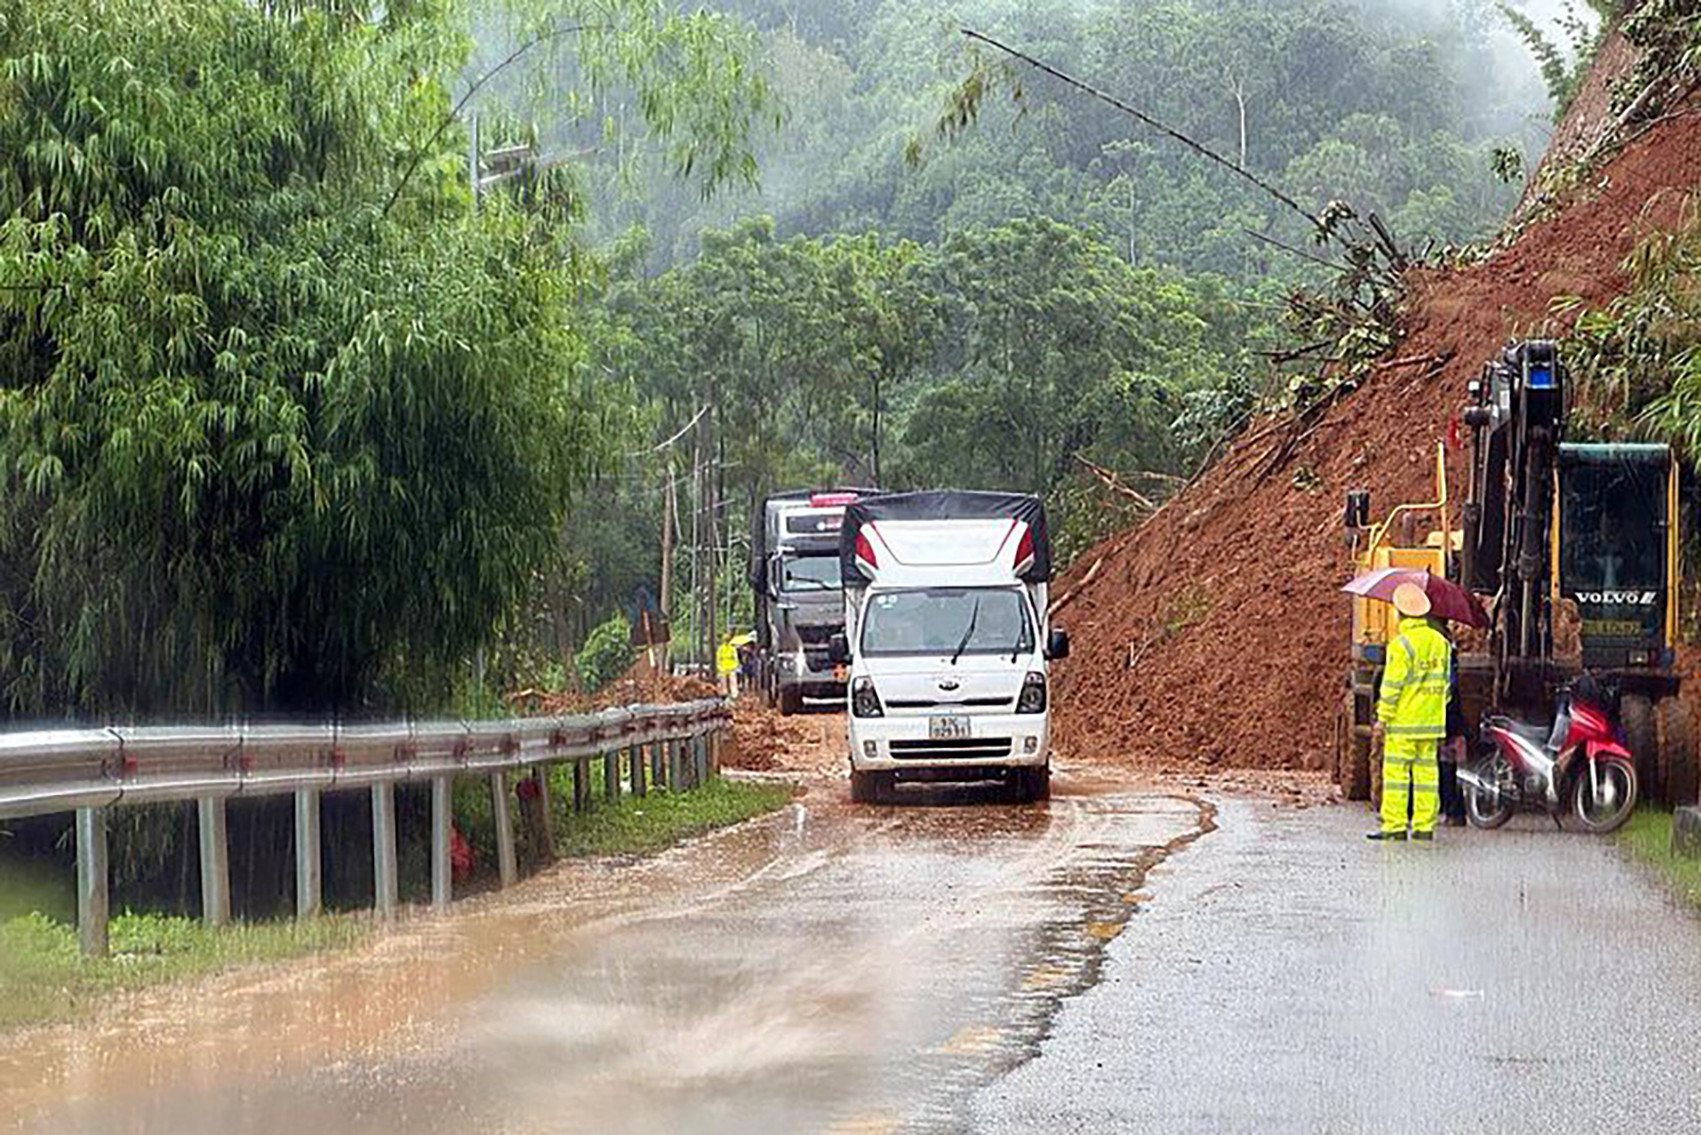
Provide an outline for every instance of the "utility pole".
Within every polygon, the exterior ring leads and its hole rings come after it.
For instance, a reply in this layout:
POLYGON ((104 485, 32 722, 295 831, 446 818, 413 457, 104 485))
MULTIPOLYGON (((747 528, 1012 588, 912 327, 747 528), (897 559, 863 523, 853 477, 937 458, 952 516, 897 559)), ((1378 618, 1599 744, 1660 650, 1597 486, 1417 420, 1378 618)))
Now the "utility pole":
MULTIPOLYGON (((660 591, 659 604, 664 627, 669 628, 669 639, 671 635, 673 605, 673 564, 677 507, 674 479, 675 467, 671 447, 666 458, 661 547, 660 591)), ((661 677, 671 677, 670 641, 662 641, 657 648, 658 668, 661 677)))
POLYGON ((475 114, 470 116, 469 129, 469 181, 471 189, 471 203, 472 213, 477 216, 481 173, 478 116, 475 114))
POLYGON ((702 639, 701 577, 699 561, 702 525, 702 501, 703 479, 700 419, 693 431, 693 471, 692 494, 693 512, 690 563, 691 583, 691 621, 692 650, 695 654, 700 647, 702 639))
MULTIPOLYGON (((706 596, 708 604, 706 655, 710 659, 711 681, 718 677, 715 671, 719 639, 717 624, 719 562, 721 554, 720 538, 721 526, 718 514, 720 495, 721 460, 716 459, 714 468, 707 477, 709 498, 709 509, 707 518, 709 549, 706 596)), ((714 453, 721 442, 716 425, 717 415, 715 406, 712 402, 709 417, 710 441, 709 452, 714 453)))

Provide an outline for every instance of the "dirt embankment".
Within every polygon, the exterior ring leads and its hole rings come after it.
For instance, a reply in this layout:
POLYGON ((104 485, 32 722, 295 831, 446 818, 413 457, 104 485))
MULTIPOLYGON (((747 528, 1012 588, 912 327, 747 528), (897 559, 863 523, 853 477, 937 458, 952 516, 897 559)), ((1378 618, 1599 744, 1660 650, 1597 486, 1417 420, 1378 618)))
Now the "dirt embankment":
MULTIPOLYGON (((1341 537, 1342 497, 1347 489, 1370 489, 1376 516, 1400 502, 1431 499, 1435 448, 1463 403, 1465 384, 1511 336, 1558 329, 1551 302, 1569 294, 1598 305, 1624 288, 1620 264, 1641 234, 1673 223, 1685 195, 1701 188, 1701 105, 1665 119, 1612 161, 1581 200, 1556 216, 1530 226, 1514 244, 1467 271, 1414 273, 1398 359, 1437 358, 1445 363, 1387 368, 1332 410, 1286 463, 1272 469, 1268 459, 1278 439, 1251 430, 1216 466, 1139 530, 1111 539, 1083 556, 1053 591, 1077 591, 1057 619, 1073 634, 1074 652, 1057 679, 1057 737, 1065 755, 1159 768, 1207 765, 1278 769, 1324 767, 1347 658, 1346 605, 1337 590, 1351 572, 1341 537)), ((1462 452, 1450 453, 1450 481, 1462 485, 1462 452)))

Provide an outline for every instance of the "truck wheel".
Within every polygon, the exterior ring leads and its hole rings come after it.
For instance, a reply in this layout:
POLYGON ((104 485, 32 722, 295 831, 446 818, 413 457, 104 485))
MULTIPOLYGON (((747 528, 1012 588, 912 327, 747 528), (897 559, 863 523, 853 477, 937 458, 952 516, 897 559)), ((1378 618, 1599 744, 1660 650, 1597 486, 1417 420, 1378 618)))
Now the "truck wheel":
POLYGON ((1665 803, 1675 806, 1689 806, 1697 803, 1698 787, 1696 758, 1691 723, 1688 710, 1677 697, 1665 697, 1656 704, 1660 739, 1659 780, 1665 803))
POLYGON ((1344 798, 1351 801, 1363 801, 1371 796, 1371 769, 1369 727, 1358 722, 1358 699, 1355 691, 1349 689, 1345 696, 1339 722, 1339 752, 1336 778, 1344 798))
POLYGON ((802 699, 800 691, 796 687, 782 688, 779 692, 779 709, 782 716, 792 716, 802 711, 802 699))
POLYGON ((1620 700, 1620 721, 1642 791, 1651 799, 1664 799, 1664 786, 1660 778, 1659 761, 1659 742, 1653 703, 1645 696, 1638 694, 1626 694, 1620 700))
POLYGON ((1027 803, 1048 800, 1050 796, 1050 769, 1049 764, 1039 767, 1022 767, 1014 770, 1013 783, 1014 795, 1018 803, 1027 803))
POLYGON ((891 774, 879 772, 862 772, 852 769, 850 774, 851 796, 853 802, 869 804, 880 803, 885 798, 891 774))

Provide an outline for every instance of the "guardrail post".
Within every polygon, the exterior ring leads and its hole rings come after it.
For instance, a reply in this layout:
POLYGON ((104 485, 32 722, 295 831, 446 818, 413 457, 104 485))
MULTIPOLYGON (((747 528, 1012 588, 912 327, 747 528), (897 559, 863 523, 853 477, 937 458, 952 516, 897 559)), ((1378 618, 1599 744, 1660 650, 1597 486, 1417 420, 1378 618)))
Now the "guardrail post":
POLYGON ((603 754, 604 768, 604 779, 605 797, 611 802, 617 801, 620 794, 620 749, 612 749, 603 754))
POLYGON ((500 881, 500 885, 505 888, 514 885, 518 875, 514 835, 506 773, 500 770, 491 774, 490 785, 492 796, 492 814, 495 825, 500 881))
POLYGON ((432 905, 440 910, 449 907, 453 898, 452 862, 451 858, 452 776, 438 776, 431 780, 431 869, 432 905))
POLYGON ((665 782, 664 756, 667 744, 666 740, 658 739, 651 743, 649 759, 650 763, 651 782, 658 787, 664 786, 665 782))
POLYGON ((725 733, 721 728, 717 727, 715 731, 709 735, 709 776, 718 777, 721 769, 722 749, 725 733))
POLYGON ((322 851, 320 827, 320 793, 318 789, 302 789, 295 792, 296 914, 298 918, 308 918, 318 915, 322 908, 322 851))
POLYGON ((531 775, 536 786, 537 804, 539 854, 545 862, 553 862, 557 856, 554 838, 549 777, 549 765, 535 766, 531 775))
POLYGON ((669 742, 670 751, 668 783, 669 791, 678 792, 684 791, 685 740, 676 738, 669 742))
POLYGON ((585 810, 589 797, 588 772, 588 761, 582 757, 573 761, 572 772, 573 810, 577 812, 585 810))
POLYGON ((92 957, 106 957, 109 952, 108 924, 109 920, 109 881, 106 810, 102 808, 80 808, 76 810, 75 829, 77 861, 78 926, 80 947, 83 954, 92 957))
POLYGON ((375 910, 380 917, 386 919, 393 917, 399 902, 395 801, 393 784, 387 782, 372 785, 372 796, 375 910))
POLYGON ((709 759, 708 750, 709 744, 707 735, 699 734, 693 741, 693 754, 692 787, 699 787, 707 780, 709 759))
POLYGON ((197 801, 200 856, 201 901, 203 921, 210 926, 223 926, 230 920, 230 890, 227 828, 225 800, 219 797, 202 797, 197 801))
POLYGON ((643 745, 634 744, 628 748, 628 760, 632 795, 642 797, 646 794, 645 779, 645 754, 643 745))

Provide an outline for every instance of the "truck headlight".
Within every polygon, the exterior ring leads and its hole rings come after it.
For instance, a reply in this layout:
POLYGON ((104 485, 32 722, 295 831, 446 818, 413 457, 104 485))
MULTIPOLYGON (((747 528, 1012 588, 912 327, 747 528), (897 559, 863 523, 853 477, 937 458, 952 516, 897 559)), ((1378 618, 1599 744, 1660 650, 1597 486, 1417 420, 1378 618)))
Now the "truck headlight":
POLYGON ((780 654, 775 661, 779 670, 785 672, 793 672, 796 668, 796 657, 790 654, 780 654))
POLYGON ((882 707, 870 678, 865 676, 857 678, 853 684, 851 699, 851 711, 853 716, 868 718, 884 716, 882 707))
POLYGON ((1020 714, 1036 714, 1045 712, 1047 705, 1047 687, 1045 674, 1037 671, 1031 671, 1026 675, 1021 692, 1017 701, 1016 712, 1020 714))

